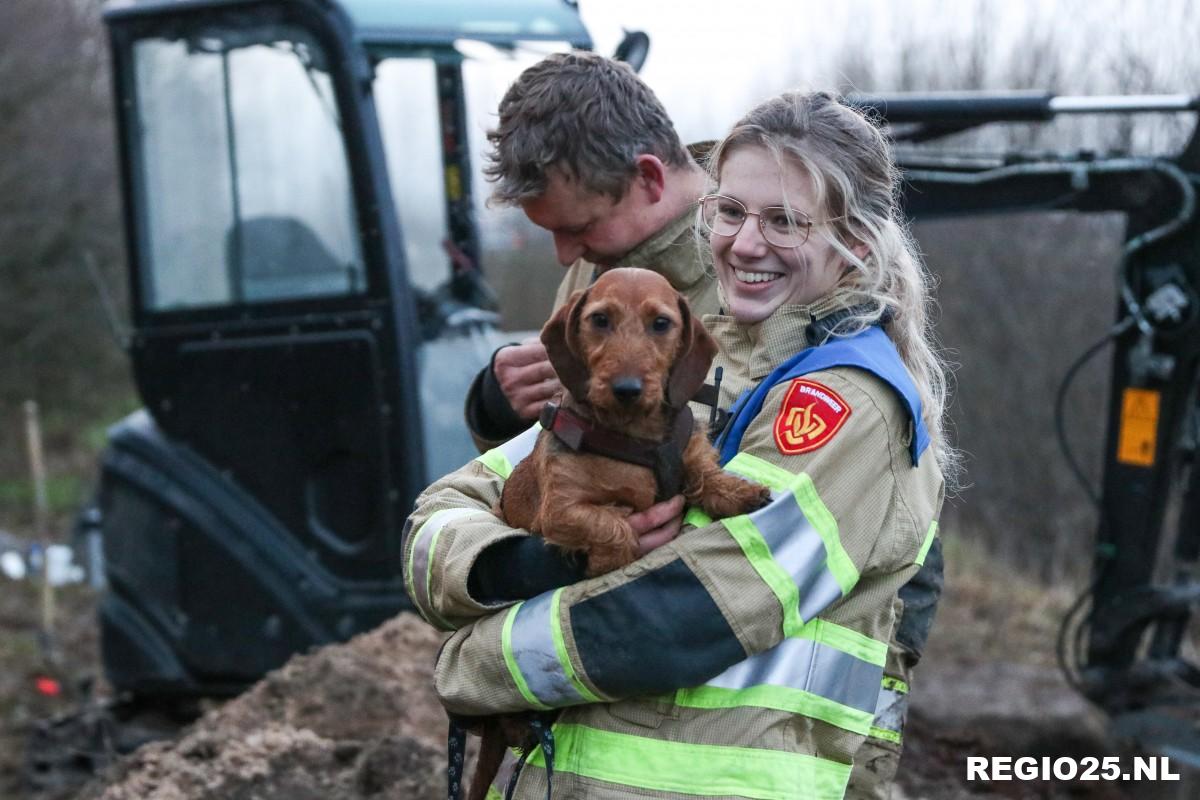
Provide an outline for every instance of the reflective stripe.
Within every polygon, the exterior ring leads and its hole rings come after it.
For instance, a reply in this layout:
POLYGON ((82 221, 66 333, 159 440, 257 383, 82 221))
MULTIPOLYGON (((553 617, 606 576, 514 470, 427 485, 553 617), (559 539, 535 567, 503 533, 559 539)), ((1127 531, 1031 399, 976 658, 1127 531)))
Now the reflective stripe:
POLYGON ((763 484, 780 493, 790 492, 801 509, 806 520, 821 538, 826 550, 826 566, 835 577, 843 595, 848 593, 858 581, 859 575, 857 570, 841 542, 836 520, 820 498, 810 477, 806 473, 795 474, 748 453, 740 453, 726 466, 728 470, 763 484))
POLYGON ((485 800, 502 800, 504 792, 516 766, 517 758, 511 749, 505 749, 501 762, 485 796, 485 800))
POLYGON ((545 593, 514 607, 505 621, 503 636, 503 649, 506 662, 519 689, 527 701, 539 708, 557 707, 598 700, 595 695, 586 691, 571 668, 557 620, 560 596, 563 589, 545 593))
POLYGON ((812 479, 804 472, 795 477, 792 488, 797 500, 811 524, 815 527, 825 544, 827 552, 827 566, 836 578, 843 595, 848 594, 858 581, 859 573, 852 560, 842 544, 836 519, 819 497, 812 479))
POLYGON ((706 526, 712 523, 713 519, 708 515, 699 507, 689 507, 684 516, 683 523, 698 528, 706 526))
POLYGON ((573 667, 566 646, 561 627, 561 619, 559 610, 562 591, 561 589, 553 593, 550 615, 551 629, 555 650, 555 654, 567 677, 578 694, 588 702, 602 702, 600 698, 590 691, 580 680, 573 667))
POLYGON ((745 660, 709 681, 708 685, 737 689, 763 684, 782 686, 809 692, 869 714, 875 711, 882 668, 810 640, 789 638, 770 649, 745 660))
MULTIPOLYGON (((698 744, 661 740, 588 728, 584 726, 556 724, 554 728, 555 742, 555 771, 571 773, 596 780, 654 791, 679 793, 700 796, 734 796, 764 800, 795 800, 800 797, 815 800, 842 800, 851 766, 813 756, 777 750, 698 744)), ((529 764, 544 768, 544 759, 540 747, 531 754, 529 764)))
POLYGON ((907 712, 908 694, 895 688, 888 688, 888 679, 884 678, 884 685, 879 694, 875 711, 874 719, 869 735, 899 744, 901 740, 907 712))
POLYGON ((861 634, 823 620, 816 620, 806 625, 798 637, 786 639, 775 647, 734 665, 703 686, 677 692, 676 703, 683 706, 704 708, 763 707, 809 716, 859 734, 867 734, 873 722, 887 647, 861 634))
POLYGON ((865 736, 872 724, 883 666, 870 663, 809 639, 789 638, 772 648, 735 665, 711 680, 705 686, 680 691, 675 701, 681 706, 708 708, 728 708, 742 706, 765 707, 811 717, 865 736))
POLYGON ((432 515, 417 531, 413 538, 409 554, 408 571, 410 582, 410 597, 422 615, 432 624, 448 629, 453 629, 452 625, 445 621, 434 609, 434 604, 430 590, 432 567, 437 541, 443 528, 447 522, 473 514, 486 513, 477 509, 456 508, 441 510, 432 515))
POLYGON ((882 688, 886 690, 894 690, 903 694, 907 694, 909 690, 907 683, 898 678, 890 676, 883 676, 881 683, 882 688))
POLYGON ((502 651, 506 665, 513 680, 523 698, 535 708, 545 709, 548 708, 533 696, 528 686, 523 673, 517 663, 513 649, 512 636, 512 630, 515 619, 523 603, 519 603, 507 612, 502 630, 502 651))
POLYGON ((475 459, 480 462, 496 473, 503 479, 507 480, 517 465, 532 452, 542 428, 539 423, 533 426, 502 445, 486 452, 475 459))
POLYGON ((771 487, 776 493, 769 505, 748 515, 722 520, 755 569, 776 595, 784 611, 784 636, 796 636, 802 626, 850 591, 857 582, 859 574, 840 543, 836 522, 817 494, 811 480, 806 474, 794 475, 753 456, 740 454, 727 466, 731 470, 771 487))
POLYGON ((805 625, 798 634, 799 637, 811 639, 834 648, 869 663, 883 667, 886 662, 888 647, 886 643, 871 638, 866 635, 824 619, 816 619, 805 625))
POLYGON ((932 545, 938 529, 938 522, 935 520, 930 523, 926 536, 914 563, 923 566, 928 553, 932 545))
POLYGON ((785 637, 793 634, 803 626, 803 621, 799 616, 799 595, 796 587, 790 576, 772 559, 769 548, 752 522, 745 515, 723 520, 723 524, 740 547, 751 565, 776 596, 783 610, 783 633, 785 637))

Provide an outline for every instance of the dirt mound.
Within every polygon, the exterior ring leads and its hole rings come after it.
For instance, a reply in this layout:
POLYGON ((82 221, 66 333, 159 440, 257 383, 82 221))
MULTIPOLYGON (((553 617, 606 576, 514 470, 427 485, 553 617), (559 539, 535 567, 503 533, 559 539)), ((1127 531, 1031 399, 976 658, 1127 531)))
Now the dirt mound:
POLYGON ((205 715, 176 740, 144 746, 79 796, 87 800, 318 800, 362 800, 366 798, 442 798, 445 790, 445 716, 432 691, 432 667, 442 636, 413 615, 403 614, 379 628, 345 643, 298 656, 238 698, 205 715))

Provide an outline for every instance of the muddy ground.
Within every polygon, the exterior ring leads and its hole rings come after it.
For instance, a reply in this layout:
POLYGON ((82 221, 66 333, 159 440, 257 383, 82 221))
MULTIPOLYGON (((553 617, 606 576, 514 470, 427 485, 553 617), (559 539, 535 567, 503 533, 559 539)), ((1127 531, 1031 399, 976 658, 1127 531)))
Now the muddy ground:
MULTIPOLYGON (((352 641, 297 657, 236 699, 215 707, 175 738, 146 745, 85 787, 33 795, 16 780, 21 739, 38 716, 66 708, 70 699, 41 697, 29 684, 38 674, 37 649, 29 629, 36 594, 22 588, 0 600, 4 669, 0 669, 4 722, 0 735, 0 796, 42 799, 76 797, 86 800, 351 800, 443 798, 444 794, 444 717, 430 691, 430 669, 441 637, 409 614, 352 641)), ((1070 599, 1069 592, 1048 592, 988 564, 965 558, 952 571, 949 590, 917 682, 896 798, 1180 798, 1200 796, 1200 787, 1189 774, 1179 783, 1151 785, 1047 782, 971 783, 966 780, 965 760, 968 755, 1041 756, 1133 755, 1107 735, 1106 719, 1068 689, 1053 663, 1052 646, 1057 622, 1070 599)), ((60 638, 69 661, 82 671, 94 657, 95 642, 90 623, 90 593, 76 589, 63 600, 70 619, 60 638)), ((71 668, 61 671, 69 683, 71 668)))

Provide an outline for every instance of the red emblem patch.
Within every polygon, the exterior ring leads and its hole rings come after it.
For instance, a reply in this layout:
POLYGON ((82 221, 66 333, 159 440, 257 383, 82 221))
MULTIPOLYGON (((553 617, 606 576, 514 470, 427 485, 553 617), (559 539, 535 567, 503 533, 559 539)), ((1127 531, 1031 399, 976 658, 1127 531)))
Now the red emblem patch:
POLYGON ((793 455, 809 452, 819 448, 830 441, 851 415, 851 408, 839 394, 823 384, 810 380, 799 378, 792 381, 786 393, 774 424, 774 433, 776 445, 782 454, 793 455))

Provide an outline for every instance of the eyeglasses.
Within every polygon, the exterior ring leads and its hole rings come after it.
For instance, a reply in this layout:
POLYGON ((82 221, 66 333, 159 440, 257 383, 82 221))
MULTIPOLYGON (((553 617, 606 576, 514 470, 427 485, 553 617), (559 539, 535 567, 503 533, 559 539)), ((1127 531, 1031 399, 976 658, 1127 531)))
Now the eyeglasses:
POLYGON ((802 246, 807 240, 814 222, 805 213, 784 207, 764 207, 758 212, 749 212, 741 202, 733 198, 714 194, 700 198, 700 219, 707 230, 716 236, 731 237, 738 235, 748 216, 757 216, 759 227, 766 241, 775 247, 792 248, 802 246))

